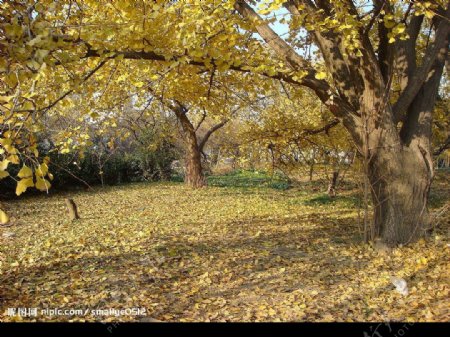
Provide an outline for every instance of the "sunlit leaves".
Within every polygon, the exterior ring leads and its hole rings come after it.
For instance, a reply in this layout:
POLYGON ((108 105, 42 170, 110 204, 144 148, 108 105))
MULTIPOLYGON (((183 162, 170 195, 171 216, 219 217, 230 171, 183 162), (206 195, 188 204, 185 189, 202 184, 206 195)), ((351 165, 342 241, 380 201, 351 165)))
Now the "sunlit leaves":
POLYGON ((426 1, 414 2, 415 13, 413 13, 417 16, 421 15, 425 15, 426 18, 431 19, 436 15, 438 5, 442 6, 444 9, 447 4, 443 1, 439 1, 426 1))
POLYGON ((0 179, 2 179, 9 176, 9 173, 6 171, 10 162, 9 160, 5 159, 1 161, 0 162, 0 179))
POLYGON ((9 216, 6 213, 6 212, 1 209, 0 210, 0 225, 4 225, 8 223, 10 219, 9 220, 9 216))
POLYGON ((33 173, 32 169, 25 165, 20 169, 20 170, 17 176, 20 178, 28 178, 33 176, 33 173))
POLYGON ((46 163, 45 162, 41 164, 37 167, 37 168, 35 172, 37 176, 41 177, 45 177, 48 173, 48 167, 46 163))
POLYGON ((35 185, 33 179, 33 172, 31 168, 25 165, 23 165, 23 166, 20 170, 17 176, 22 179, 18 181, 16 189, 16 195, 20 195, 25 192, 27 188, 32 187, 35 185))
POLYGON ((274 0, 276 1, 262 1, 259 5, 259 10, 258 12, 263 15, 265 15, 278 10, 280 9, 284 2, 285 1, 278 0, 274 0))
POLYGON ((323 72, 318 72, 315 76, 315 78, 320 80, 325 79, 327 75, 326 74, 326 73, 322 71, 323 72))
POLYGON ((42 176, 37 176, 36 179, 35 187, 39 190, 42 191, 48 191, 49 188, 50 190, 51 185, 49 181, 44 178, 40 177, 42 176))
MULTIPOLYGON (((302 67, 292 68, 276 57, 254 32, 254 22, 245 19, 233 10, 234 1, 225 2, 190 0, 186 1, 127 2, 85 1, 76 4, 71 1, 43 1, 32 8, 32 15, 18 2, 2 2, 1 35, 7 38, 0 40, 0 49, 5 52, 0 61, 0 123, 3 129, 0 143, 9 138, 0 148, 0 157, 18 165, 32 157, 37 167, 39 153, 35 142, 28 140, 27 135, 45 130, 44 120, 49 123, 60 118, 71 125, 55 135, 57 146, 61 153, 81 152, 92 143, 86 131, 93 123, 99 125, 95 137, 107 133, 107 129, 119 124, 111 119, 126 113, 126 104, 145 105, 149 95, 148 88, 152 87, 167 99, 178 99, 193 107, 192 115, 204 109, 216 117, 227 116, 234 105, 243 103, 229 102, 223 97, 231 91, 251 92, 255 90, 256 77, 261 75, 277 77, 286 73, 292 81, 301 82, 309 73, 302 67), (234 76, 230 70, 237 67, 253 75, 234 76), (104 67, 88 76, 98 63, 107 60, 104 67), (227 76, 237 83, 230 91, 227 76), (15 131, 8 137, 4 136, 3 131, 15 131), (141 53, 149 53, 148 59, 141 53), (89 53, 96 58, 86 57, 89 53)), ((290 31, 281 37, 301 53, 308 56, 308 61, 317 71, 315 78, 333 83, 333 71, 325 69, 320 56, 314 51, 318 46, 314 34, 318 33, 341 38, 340 50, 346 62, 353 62, 352 58, 362 57, 365 36, 377 43, 377 27, 383 25, 388 30, 387 41, 392 44, 408 38, 406 9, 410 15, 425 15, 428 27, 437 13, 439 5, 444 6, 445 1, 390 1, 377 15, 372 3, 354 9, 348 1, 333 1, 332 10, 311 10, 304 4, 295 4, 298 15, 286 14, 286 1, 259 1, 254 7, 266 22, 284 24, 290 31)), ((272 83, 262 80, 258 85, 264 92, 272 83)))
POLYGON ((28 177, 30 178, 24 178, 18 181, 16 188, 16 195, 20 196, 23 193, 30 187, 34 187, 34 185, 35 185, 32 177, 28 177))

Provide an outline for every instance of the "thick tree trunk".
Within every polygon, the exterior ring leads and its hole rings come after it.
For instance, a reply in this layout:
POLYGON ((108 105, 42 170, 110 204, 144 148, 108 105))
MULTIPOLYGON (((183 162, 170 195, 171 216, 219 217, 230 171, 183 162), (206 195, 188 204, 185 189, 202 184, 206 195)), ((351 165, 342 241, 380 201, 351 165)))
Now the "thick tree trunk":
MULTIPOLYGON (((369 149, 376 149, 369 161, 368 174, 372 187, 372 194, 374 205, 374 223, 372 237, 380 237, 384 243, 390 246, 410 243, 425 235, 430 228, 430 221, 427 206, 430 188, 434 173, 431 146, 431 135, 433 115, 433 110, 448 49, 447 47, 442 49, 430 70, 430 74, 424 82, 409 106, 400 131, 397 135, 396 129, 388 126, 390 120, 384 120, 385 126, 382 132, 375 132, 379 137, 380 142, 369 140, 369 149)), ((375 122, 373 130, 378 127, 375 122)))
POLYGON ((369 236, 372 240, 378 238, 389 246, 393 246, 410 243, 425 235, 430 224, 427 204, 431 182, 433 177, 431 163, 428 159, 424 150, 420 147, 411 147, 404 147, 401 151, 388 153, 384 152, 379 153, 369 162, 369 178, 374 209, 374 215, 372 227, 369 236))
POLYGON ((198 188, 205 186, 206 182, 204 178, 201 160, 201 150, 204 143, 200 146, 197 139, 196 131, 186 114, 190 110, 177 101, 175 106, 169 106, 175 113, 182 127, 184 135, 186 148, 185 167, 185 182, 189 187, 198 188))

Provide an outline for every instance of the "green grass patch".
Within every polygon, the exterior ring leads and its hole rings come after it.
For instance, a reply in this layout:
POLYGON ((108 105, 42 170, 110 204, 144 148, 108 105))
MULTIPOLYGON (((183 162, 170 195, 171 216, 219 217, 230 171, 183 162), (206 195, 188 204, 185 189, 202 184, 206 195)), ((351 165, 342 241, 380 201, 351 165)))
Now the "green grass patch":
POLYGON ((209 186, 224 187, 263 187, 281 190, 285 190, 290 187, 290 183, 287 177, 284 176, 279 173, 272 175, 266 172, 253 170, 237 170, 227 174, 218 176, 211 176, 207 177, 208 184, 209 186))
POLYGON ((331 197, 326 194, 319 194, 321 195, 314 196, 303 201, 304 205, 312 206, 323 205, 338 205, 346 207, 356 207, 360 204, 359 198, 353 196, 349 196, 345 195, 341 196, 339 195, 335 197, 331 197))

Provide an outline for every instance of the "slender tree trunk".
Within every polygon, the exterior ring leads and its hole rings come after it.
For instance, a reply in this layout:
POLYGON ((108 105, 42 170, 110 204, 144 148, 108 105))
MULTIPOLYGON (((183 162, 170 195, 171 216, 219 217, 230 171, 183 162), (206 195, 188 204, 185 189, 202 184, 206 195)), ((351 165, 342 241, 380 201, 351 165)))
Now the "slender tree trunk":
POLYGON ((330 180, 327 192, 330 197, 335 197, 336 195, 336 185, 339 173, 339 172, 340 171, 334 170, 330 179, 330 180))
POLYGON ((215 167, 218 163, 220 155, 220 148, 216 148, 212 151, 211 156, 211 167, 215 167))
POLYGON ((309 182, 312 182, 313 178, 314 168, 314 163, 315 162, 311 161, 309 167, 309 182))
POLYGON ((203 175, 203 170, 201 160, 201 151, 202 149, 199 144, 197 138, 196 131, 186 114, 190 110, 179 102, 176 102, 176 106, 168 105, 175 113, 182 127, 184 135, 186 148, 185 149, 185 182, 189 187, 198 188, 205 186, 206 182, 203 175))
POLYGON ((313 178, 314 171, 315 159, 316 155, 316 151, 317 150, 313 149, 312 157, 309 161, 309 182, 312 182, 313 178))

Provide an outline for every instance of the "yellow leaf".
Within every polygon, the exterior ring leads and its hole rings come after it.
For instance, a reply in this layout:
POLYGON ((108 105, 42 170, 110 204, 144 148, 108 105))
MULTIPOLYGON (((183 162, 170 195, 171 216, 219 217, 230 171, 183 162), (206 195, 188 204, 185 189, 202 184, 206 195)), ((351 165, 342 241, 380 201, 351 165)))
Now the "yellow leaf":
POLYGON ((394 27, 396 23, 394 22, 396 21, 385 20, 384 24, 386 28, 389 28, 387 29, 394 27))
POLYGON ((16 191, 16 195, 20 195, 27 190, 28 187, 33 187, 34 185, 33 178, 27 178, 20 180, 17 184, 16 191))
POLYGON ((51 186, 50 182, 45 179, 44 179, 40 177, 36 177, 36 182, 35 187, 41 191, 47 191, 51 186))
POLYGON ((144 82, 140 81, 133 84, 138 88, 140 88, 144 86, 146 84, 144 82))
POLYGON ((31 168, 27 167, 29 166, 23 165, 23 166, 19 172, 18 175, 19 178, 27 178, 32 177, 33 173, 31 169, 31 168))
POLYGON ((22 109, 23 110, 34 110, 34 106, 32 102, 28 101, 27 101, 23 104, 22 109))
POLYGON ((400 34, 404 32, 406 28, 407 27, 403 24, 398 24, 400 25, 395 26, 393 30, 394 33, 396 34, 400 34))
POLYGON ((6 171, 0 171, 0 179, 1 179, 5 178, 9 176, 9 173, 6 171))
POLYGON ((49 54, 49 50, 40 49, 35 52, 35 55, 38 60, 42 60, 43 59, 49 54))
POLYGON ((434 16, 435 15, 433 11, 429 10, 427 10, 425 11, 425 15, 428 19, 432 19, 434 16))
POLYGON ((0 161, 0 171, 5 171, 7 169, 9 162, 10 161, 6 159, 2 161, 0 161))
POLYGON ((13 97, 14 99, 14 96, 0 96, 0 101, 3 102, 8 102, 12 100, 13 97))
POLYGON ((417 258, 417 263, 420 264, 427 264, 428 262, 427 258, 423 257, 422 257, 418 259, 417 258))
POLYGON ((0 224, 3 225, 7 224, 9 221, 9 217, 4 211, 0 209, 0 224))
POLYGON ((15 155, 12 155, 8 156, 8 160, 12 163, 15 164, 19 164, 20 162, 19 158, 18 156, 14 154, 15 155))
POLYGON ((48 171, 48 167, 46 163, 41 163, 43 164, 40 164, 36 170, 36 175, 40 175, 38 176, 43 177, 46 175, 47 175, 48 171))
POLYGON ((317 74, 316 72, 315 78, 319 80, 325 79, 326 77, 326 73, 324 72, 318 72, 317 74))
POLYGON ((4 147, 9 146, 11 146, 12 142, 12 140, 10 139, 2 138, 4 139, 0 139, 0 144, 4 146, 4 147))

